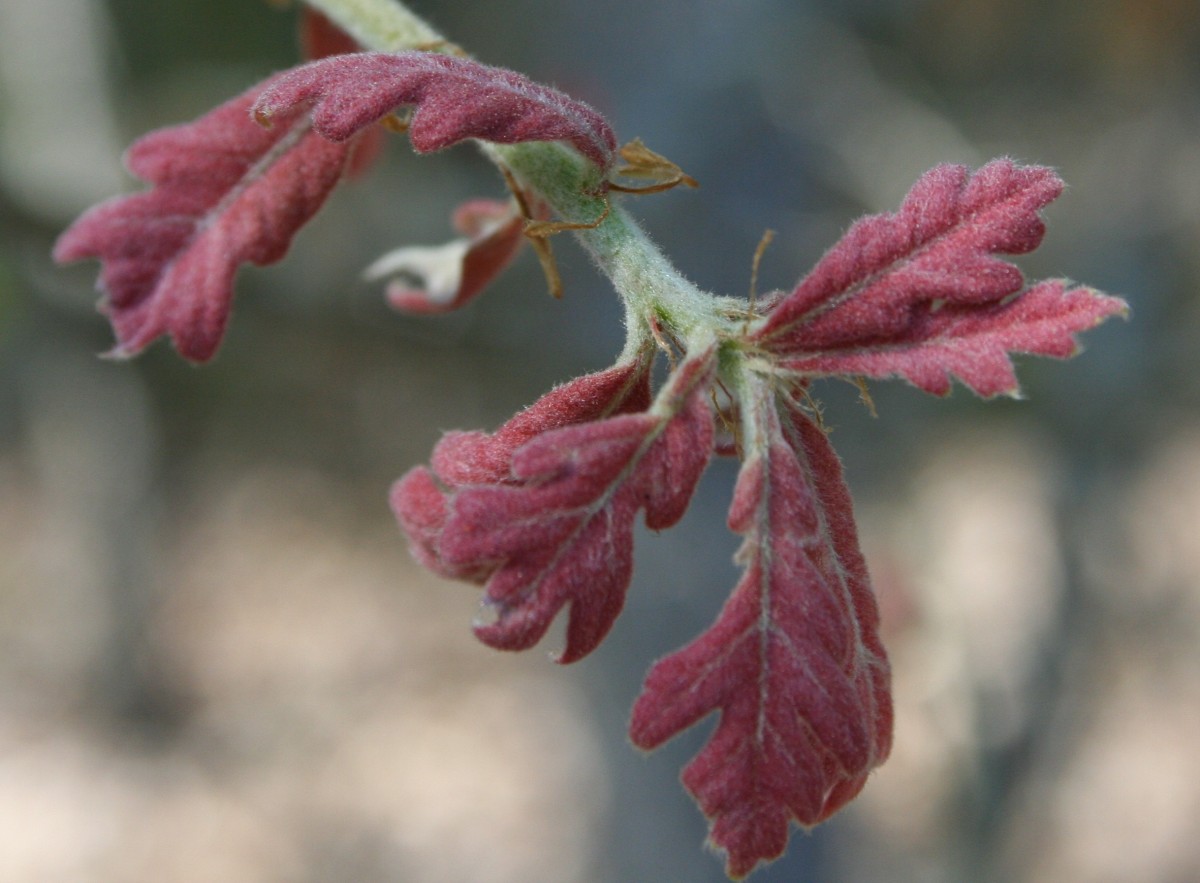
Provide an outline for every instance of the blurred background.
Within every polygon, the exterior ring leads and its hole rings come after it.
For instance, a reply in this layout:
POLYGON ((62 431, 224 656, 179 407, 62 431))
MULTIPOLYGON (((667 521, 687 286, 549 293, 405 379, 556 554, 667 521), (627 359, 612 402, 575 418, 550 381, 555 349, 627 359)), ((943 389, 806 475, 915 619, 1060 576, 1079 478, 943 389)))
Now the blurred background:
MULTIPOLYGON (((724 520, 735 465, 713 464, 684 523, 659 537, 643 533, 628 608, 602 649, 564 670, 543 652, 497 655, 471 638, 477 590, 429 577, 411 562, 385 502, 388 483, 425 457, 443 429, 493 427, 558 381, 607 366, 621 345, 620 306, 573 242, 556 240, 567 297, 553 303, 530 254, 463 315, 422 319, 393 315, 360 270, 390 247, 446 240, 451 208, 472 195, 501 196, 501 181, 469 147, 418 160, 400 138, 371 177, 344 185, 279 266, 242 270, 235 318, 217 360, 196 370, 162 343, 128 364, 97 359, 112 339, 95 306, 95 263, 57 269, 47 257, 56 234, 93 201, 138 187, 120 168, 121 149, 145 130, 190 119, 296 59, 295 11, 246 0, 0 0, 0 881, 32 881, 722 881, 721 863, 702 849, 706 823, 676 779, 712 722, 643 758, 625 740, 627 713, 650 663, 703 630, 738 577, 724 520)), ((1194 0, 666 0, 415 2, 413 7, 476 56, 556 85, 605 111, 623 141, 638 135, 701 181, 701 190, 641 198, 631 208, 690 278, 717 293, 746 293, 753 250, 767 227, 778 234, 763 263, 759 288, 788 288, 860 213, 893 209, 920 172, 943 160, 977 165, 998 154, 1057 167, 1071 188, 1049 211, 1045 246, 1020 261, 1030 276, 1066 275, 1128 298, 1134 315, 1086 334, 1087 352, 1069 363, 1020 359, 1025 401, 934 400, 900 384, 873 384, 874 419, 847 385, 818 390, 847 470, 885 617, 898 712, 894 754, 849 809, 811 834, 795 833, 788 854, 754 881, 1188 881, 1200 879, 1200 26, 1194 0)))

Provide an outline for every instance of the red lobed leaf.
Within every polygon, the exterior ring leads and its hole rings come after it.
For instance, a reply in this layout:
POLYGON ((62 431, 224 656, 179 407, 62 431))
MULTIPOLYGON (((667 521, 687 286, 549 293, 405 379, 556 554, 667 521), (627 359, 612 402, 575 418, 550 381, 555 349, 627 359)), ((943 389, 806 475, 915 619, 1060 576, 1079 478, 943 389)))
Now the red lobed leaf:
POLYGON ((551 390, 491 434, 476 431, 447 433, 435 448, 432 457, 432 466, 439 479, 451 487, 510 482, 515 480, 512 473, 512 457, 519 448, 543 433, 623 414, 645 411, 650 405, 649 360, 643 356, 602 371, 576 378, 551 390))
POLYGON ((511 71, 452 56, 416 51, 397 53, 364 52, 321 59, 288 72, 261 96, 253 111, 260 120, 268 121, 302 104, 310 105, 315 129, 333 141, 343 140, 404 106, 415 105, 407 132, 416 151, 429 153, 471 138, 507 144, 529 141, 566 141, 602 169, 608 169, 616 152, 616 138, 604 117, 587 105, 511 71))
MULTIPOLYGON (((101 309, 110 316, 118 340, 113 356, 133 356, 162 334, 169 334, 182 356, 204 362, 216 352, 228 321, 236 272, 243 263, 268 264, 283 258, 295 233, 317 212, 341 177, 365 127, 403 104, 417 104, 409 134, 417 150, 435 150, 474 136, 506 143, 528 140, 565 140, 603 167, 611 161, 616 141, 604 118, 585 105, 516 74, 458 58, 417 52, 400 54, 360 53, 334 55, 272 78, 191 123, 154 132, 133 144, 126 158, 131 172, 154 186, 147 192, 116 198, 87 211, 59 238, 53 255, 61 262, 93 257, 101 259, 101 309)), ((494 238, 485 237, 471 249, 463 282, 479 287, 517 248, 515 222, 494 238)), ((309 18, 310 51, 329 52, 347 48, 339 33, 309 18)))
POLYGON ((438 545, 447 516, 447 493, 431 471, 423 467, 417 467, 412 469, 394 483, 389 494, 390 505, 408 539, 411 553, 422 566, 444 577, 482 583, 490 575, 492 568, 453 567, 442 560, 438 552, 438 545))
POLYGON ((758 390, 757 417, 762 436, 742 467, 729 516, 730 528, 747 537, 739 555, 747 570, 713 626, 688 646, 654 664, 633 710, 629 734, 636 745, 650 750, 717 710, 721 718, 709 742, 684 770, 683 781, 711 822, 710 841, 728 854, 727 872, 736 879, 745 876, 760 862, 779 857, 787 845, 789 819, 809 827, 823 821, 859 792, 870 770, 885 759, 890 749, 892 720, 888 664, 878 633, 878 614, 857 541, 849 497, 836 456, 823 434, 798 407, 788 404, 789 420, 782 426, 769 389, 758 390))
POLYGON ((938 395, 949 393, 953 376, 981 396, 1016 393, 1018 385, 1009 354, 1013 351, 1067 359, 1079 350, 1074 335, 1126 310, 1124 301, 1081 287, 1071 287, 1062 280, 1049 280, 1034 285, 1014 300, 982 306, 950 306, 915 313, 904 339, 813 352, 779 362, 783 368, 804 375, 854 375, 881 378, 898 374, 923 390, 938 395))
POLYGON ((867 217, 857 222, 790 294, 778 300, 752 338, 796 373, 811 375, 851 373, 875 377, 897 375, 928 392, 945 394, 954 375, 982 395, 1016 391, 1016 384, 1007 351, 1066 356, 1074 350, 1072 335, 1125 308, 1120 300, 1050 283, 1020 294, 1025 281, 1016 266, 994 255, 1028 253, 1040 244, 1045 229, 1038 212, 1061 193, 1063 183, 1051 169, 999 159, 972 173, 962 166, 939 166, 924 175, 913 187, 898 212, 867 217), (1031 304, 1019 306, 1032 293, 1031 304))
POLYGON ((448 499, 462 487, 513 484, 511 461, 516 450, 539 434, 618 414, 644 410, 649 404, 648 363, 641 357, 560 385, 508 421, 494 433, 454 431, 446 434, 434 449, 431 469, 415 467, 393 485, 389 502, 409 540, 414 557, 426 567, 446 577, 483 583, 497 568, 495 563, 455 565, 443 560, 438 549, 448 513, 448 499))
POLYGON ((302 112, 283 114, 271 130, 255 124, 248 112, 271 79, 192 122, 152 133, 132 144, 125 161, 131 172, 154 186, 147 192, 114 198, 87 211, 57 240, 53 255, 60 263, 97 256, 101 261, 101 310, 109 315, 117 337, 114 356, 133 356, 162 334, 169 334, 181 355, 199 363, 214 355, 227 323, 237 268, 247 262, 265 266, 283 258, 295 233, 317 212, 342 175, 354 145, 334 143, 314 133, 302 112))
POLYGON ((468 434, 447 438, 448 448, 434 454, 436 475, 477 479, 454 488, 445 498, 446 514, 431 551, 450 570, 474 572, 489 571, 484 601, 496 614, 496 622, 476 626, 476 635, 493 648, 525 650, 540 640, 561 608, 570 604, 566 640, 559 662, 574 662, 591 652, 608 632, 622 608, 632 573, 632 531, 636 515, 641 510, 650 529, 668 528, 681 517, 712 450, 713 418, 706 396, 714 365, 711 348, 681 363, 649 410, 615 415, 530 433, 534 425, 512 425, 491 438, 468 434))

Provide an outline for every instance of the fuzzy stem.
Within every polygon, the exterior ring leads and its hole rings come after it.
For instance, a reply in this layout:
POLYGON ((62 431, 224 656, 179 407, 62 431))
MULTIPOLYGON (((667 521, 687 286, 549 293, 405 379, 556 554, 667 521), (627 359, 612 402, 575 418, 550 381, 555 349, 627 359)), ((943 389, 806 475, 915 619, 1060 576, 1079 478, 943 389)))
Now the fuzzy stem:
POLYGON ((561 216, 570 221, 586 223, 604 217, 597 226, 575 231, 577 238, 624 299, 630 314, 630 346, 636 346, 635 336, 644 339, 646 322, 653 316, 686 344, 694 338, 710 336, 715 329, 734 326, 724 313, 738 305, 733 299, 719 298, 701 290, 684 278, 620 204, 608 205, 604 198, 591 195, 600 191, 600 176, 595 166, 565 146, 555 143, 534 142, 515 145, 485 145, 485 152, 510 169, 526 185, 536 190, 561 216))
POLYGON ((363 46, 374 50, 396 52, 430 46, 442 42, 444 38, 432 27, 396 0, 303 0, 310 6, 317 9, 363 46))

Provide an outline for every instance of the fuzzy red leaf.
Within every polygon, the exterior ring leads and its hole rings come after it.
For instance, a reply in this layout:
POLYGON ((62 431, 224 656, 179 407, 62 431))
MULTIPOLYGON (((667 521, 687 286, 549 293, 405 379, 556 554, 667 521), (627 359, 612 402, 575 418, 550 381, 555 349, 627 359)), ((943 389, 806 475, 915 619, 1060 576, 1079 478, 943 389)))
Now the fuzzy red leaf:
POLYGON ((146 135, 131 147, 125 160, 131 172, 155 186, 149 191, 110 200, 86 212, 58 239, 53 256, 60 262, 96 257, 101 259, 102 310, 110 316, 117 338, 114 356, 133 356, 163 333, 170 335, 181 355, 196 362, 208 361, 218 347, 228 319, 236 270, 246 262, 265 266, 283 258, 295 233, 317 212, 342 175, 353 145, 332 142, 314 133, 302 113, 282 115, 270 131, 254 123, 248 112, 269 80, 193 122, 146 135))
MULTIPOLYGON (((362 51, 363 47, 356 40, 323 14, 311 8, 303 8, 299 20, 299 40, 303 57, 309 60, 315 60, 332 56, 362 51)), ((362 133, 348 169, 351 178, 364 175, 380 156, 388 133, 382 126, 369 129, 362 133)))
POLYGON ((511 202, 477 199, 461 205, 454 214, 454 226, 465 236, 440 246, 407 246, 386 254, 369 267, 365 274, 368 279, 395 277, 387 288, 387 301, 398 311, 425 314, 445 313, 462 307, 479 295, 495 277, 505 269, 519 251, 524 241, 525 219, 511 202), (415 288, 405 282, 405 277, 414 277, 424 284, 424 288, 415 288))
POLYGON ((414 148, 421 152, 436 151, 470 138, 508 144, 529 141, 566 141, 601 168, 608 169, 616 150, 616 139, 606 120, 591 107, 512 71, 488 66, 468 59, 428 52, 379 53, 366 52, 323 59, 290 71, 261 96, 254 113, 265 122, 302 104, 311 104, 313 124, 323 136, 339 142, 406 105, 415 105, 407 130, 414 148))
POLYGON ((491 434, 476 431, 447 433, 435 448, 432 457, 432 466, 439 479, 451 487, 512 482, 512 457, 518 449, 541 434, 622 414, 645 411, 650 405, 648 361, 645 357, 619 364, 603 371, 576 378, 551 390, 491 434))
POLYGON ((764 435, 742 467, 729 516, 730 528, 747 536, 738 558, 747 566, 743 577, 714 625, 690 645, 655 664, 634 707, 630 730, 633 743, 650 750, 718 709, 721 719, 710 741, 685 769, 682 779, 712 823, 709 839, 728 854, 727 872, 737 879, 784 852, 791 818, 808 827, 823 821, 859 792, 870 770, 885 759, 890 748, 892 720, 888 664, 878 633, 878 614, 857 542, 849 498, 837 458, 820 430, 796 407, 782 427, 769 390, 758 390, 758 421, 764 435))
POLYGON ((552 390, 491 434, 476 431, 447 433, 434 449, 431 469, 416 467, 395 483, 390 494, 391 506, 410 542, 413 554, 424 566, 446 577, 483 583, 497 568, 497 563, 454 565, 442 559, 438 549, 448 513, 449 497, 463 487, 513 484, 512 459, 516 450, 539 434, 618 414, 644 410, 649 405, 648 366, 644 359, 636 359, 596 373, 577 378, 552 390))
MULTIPOLYGON (((632 531, 637 512, 644 509, 646 525, 655 530, 672 526, 682 515, 712 449, 713 419, 706 395, 713 368, 713 352, 708 350, 685 361, 672 376, 651 409, 544 431, 512 450, 507 481, 465 485, 448 496, 446 518, 436 545, 437 557, 453 569, 494 568, 486 585, 485 601, 496 614, 496 622, 476 627, 476 634, 483 642, 501 649, 527 649, 541 639, 559 610, 569 603, 566 644, 559 661, 566 663, 581 659, 602 641, 622 608, 632 573, 632 531)), ((459 456, 464 458, 465 446, 458 441, 459 456)))
POLYGON ((782 367, 802 375, 853 375, 871 377, 901 376, 926 392, 942 395, 950 392, 952 376, 981 396, 1017 392, 1018 385, 1009 354, 1016 352, 1066 358, 1078 352, 1075 335, 1126 309, 1124 301, 1081 287, 1071 287, 1060 279, 1040 282, 1010 301, 981 306, 958 305, 915 312, 903 338, 855 347, 841 347, 780 361, 782 367))
POLYGON ((1016 391, 1007 351, 1066 356, 1075 349, 1070 336, 1125 308, 1121 301, 1078 289, 1068 291, 1040 286, 1029 308, 1015 306, 1029 294, 1019 294, 1025 282, 1017 267, 994 255, 1025 253, 1039 246, 1045 230, 1038 212, 1061 193, 1063 183, 1052 170, 1000 159, 971 174, 964 166, 939 166, 924 175, 911 190, 897 213, 869 216, 857 222, 790 294, 778 301, 754 335, 755 343, 785 360, 791 370, 810 375, 849 373, 878 377, 898 375, 929 392, 945 394, 952 374, 982 395, 1016 391))

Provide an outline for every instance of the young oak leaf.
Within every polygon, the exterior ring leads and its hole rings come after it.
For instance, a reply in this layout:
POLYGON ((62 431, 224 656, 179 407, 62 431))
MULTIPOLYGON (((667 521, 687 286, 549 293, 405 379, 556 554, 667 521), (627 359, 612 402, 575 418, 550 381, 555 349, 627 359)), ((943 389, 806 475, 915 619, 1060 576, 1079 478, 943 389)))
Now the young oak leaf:
POLYGON ((396 53, 365 52, 322 59, 289 71, 262 94, 253 111, 264 123, 300 104, 310 104, 313 123, 318 132, 334 141, 341 141, 406 105, 416 105, 407 126, 410 140, 417 152, 434 152, 470 138, 507 144, 529 141, 566 141, 603 170, 609 169, 616 151, 616 138, 604 117, 587 105, 511 71, 482 64, 469 59, 428 52, 415 51, 396 53))
POLYGON ((121 358, 135 355, 160 335, 169 334, 181 355, 194 362, 205 362, 215 354, 227 323, 237 268, 247 262, 265 266, 283 258, 295 233, 317 212, 342 175, 355 143, 333 143, 315 133, 302 112, 288 112, 269 130, 255 124, 248 111, 271 79, 190 123, 153 132, 132 144, 125 159, 131 172, 154 186, 150 191, 115 198, 86 211, 60 236, 53 253, 59 263, 93 257, 101 259, 101 309, 111 320, 118 342, 110 354, 121 358))
POLYGON ((776 859, 785 851, 790 819, 808 827, 823 821, 858 793, 871 769, 884 761, 890 749, 892 721, 888 663, 878 633, 878 614, 857 541, 849 497, 837 457, 822 432, 799 408, 788 403, 789 419, 781 425, 771 391, 764 384, 756 392, 755 443, 741 469, 729 515, 730 528, 746 537, 738 556, 746 571, 714 625, 693 643, 654 664, 634 708, 629 732, 635 745, 650 750, 717 710, 721 718, 709 742, 684 770, 682 780, 711 821, 710 842, 727 853, 727 873, 736 879, 745 876, 760 862, 776 859))
POLYGON ((390 497, 392 508, 408 538, 415 558, 427 568, 446 577, 482 583, 498 568, 496 563, 452 565, 441 558, 438 548, 448 515, 448 500, 459 490, 474 486, 516 484, 511 472, 514 452, 539 434, 624 413, 643 411, 650 405, 648 360, 640 357, 596 373, 577 378, 553 389, 491 434, 476 431, 447 433, 434 449, 431 467, 415 467, 393 485, 390 497))
POLYGON ((1018 383, 1009 354, 1017 352, 1062 358, 1072 357, 1079 349, 1074 336, 1114 314, 1124 313, 1127 307, 1121 300, 1084 287, 1072 287, 1061 279, 1039 282, 1012 300, 983 305, 956 305, 916 311, 903 338, 809 353, 780 361, 782 368, 803 375, 847 375, 873 377, 901 376, 922 390, 939 395, 949 393, 953 376, 981 396, 1017 393, 1018 383))
POLYGON ((645 525, 656 531, 677 523, 712 452, 713 419, 707 395, 714 367, 713 347, 689 357, 676 369, 650 409, 582 423, 540 433, 511 452, 510 481, 464 486, 447 497, 445 521, 437 542, 436 555, 450 567, 476 570, 494 567, 487 580, 485 602, 497 616, 494 622, 476 626, 476 636, 497 649, 525 650, 540 640, 563 605, 571 605, 560 663, 574 662, 591 652, 607 634, 623 606, 632 573, 633 524, 638 511, 644 510, 645 525))
POLYGON ((1046 283, 1024 292, 1021 271, 996 254, 1021 254, 1037 248, 1045 232, 1039 211, 1062 192, 1062 180, 1050 169, 998 159, 971 173, 964 166, 940 165, 920 177, 897 212, 869 216, 858 221, 791 293, 778 300, 752 336, 755 343, 778 358, 783 368, 808 376, 848 373, 873 377, 900 376, 929 393, 946 394, 953 374, 981 396, 1015 392, 1018 386, 1007 354, 1014 351, 1061 357, 1074 353, 1073 335, 1126 308, 1121 300, 1059 283, 1046 283))
POLYGON ((370 280, 392 277, 386 295, 391 307, 404 312, 428 314, 449 312, 467 304, 483 291, 491 281, 509 265, 524 242, 525 218, 512 202, 477 199, 463 204, 454 213, 453 224, 463 236, 441 246, 406 246, 384 255, 366 269, 364 276, 370 280), (415 288, 405 282, 409 278, 416 278, 424 288, 415 288))

